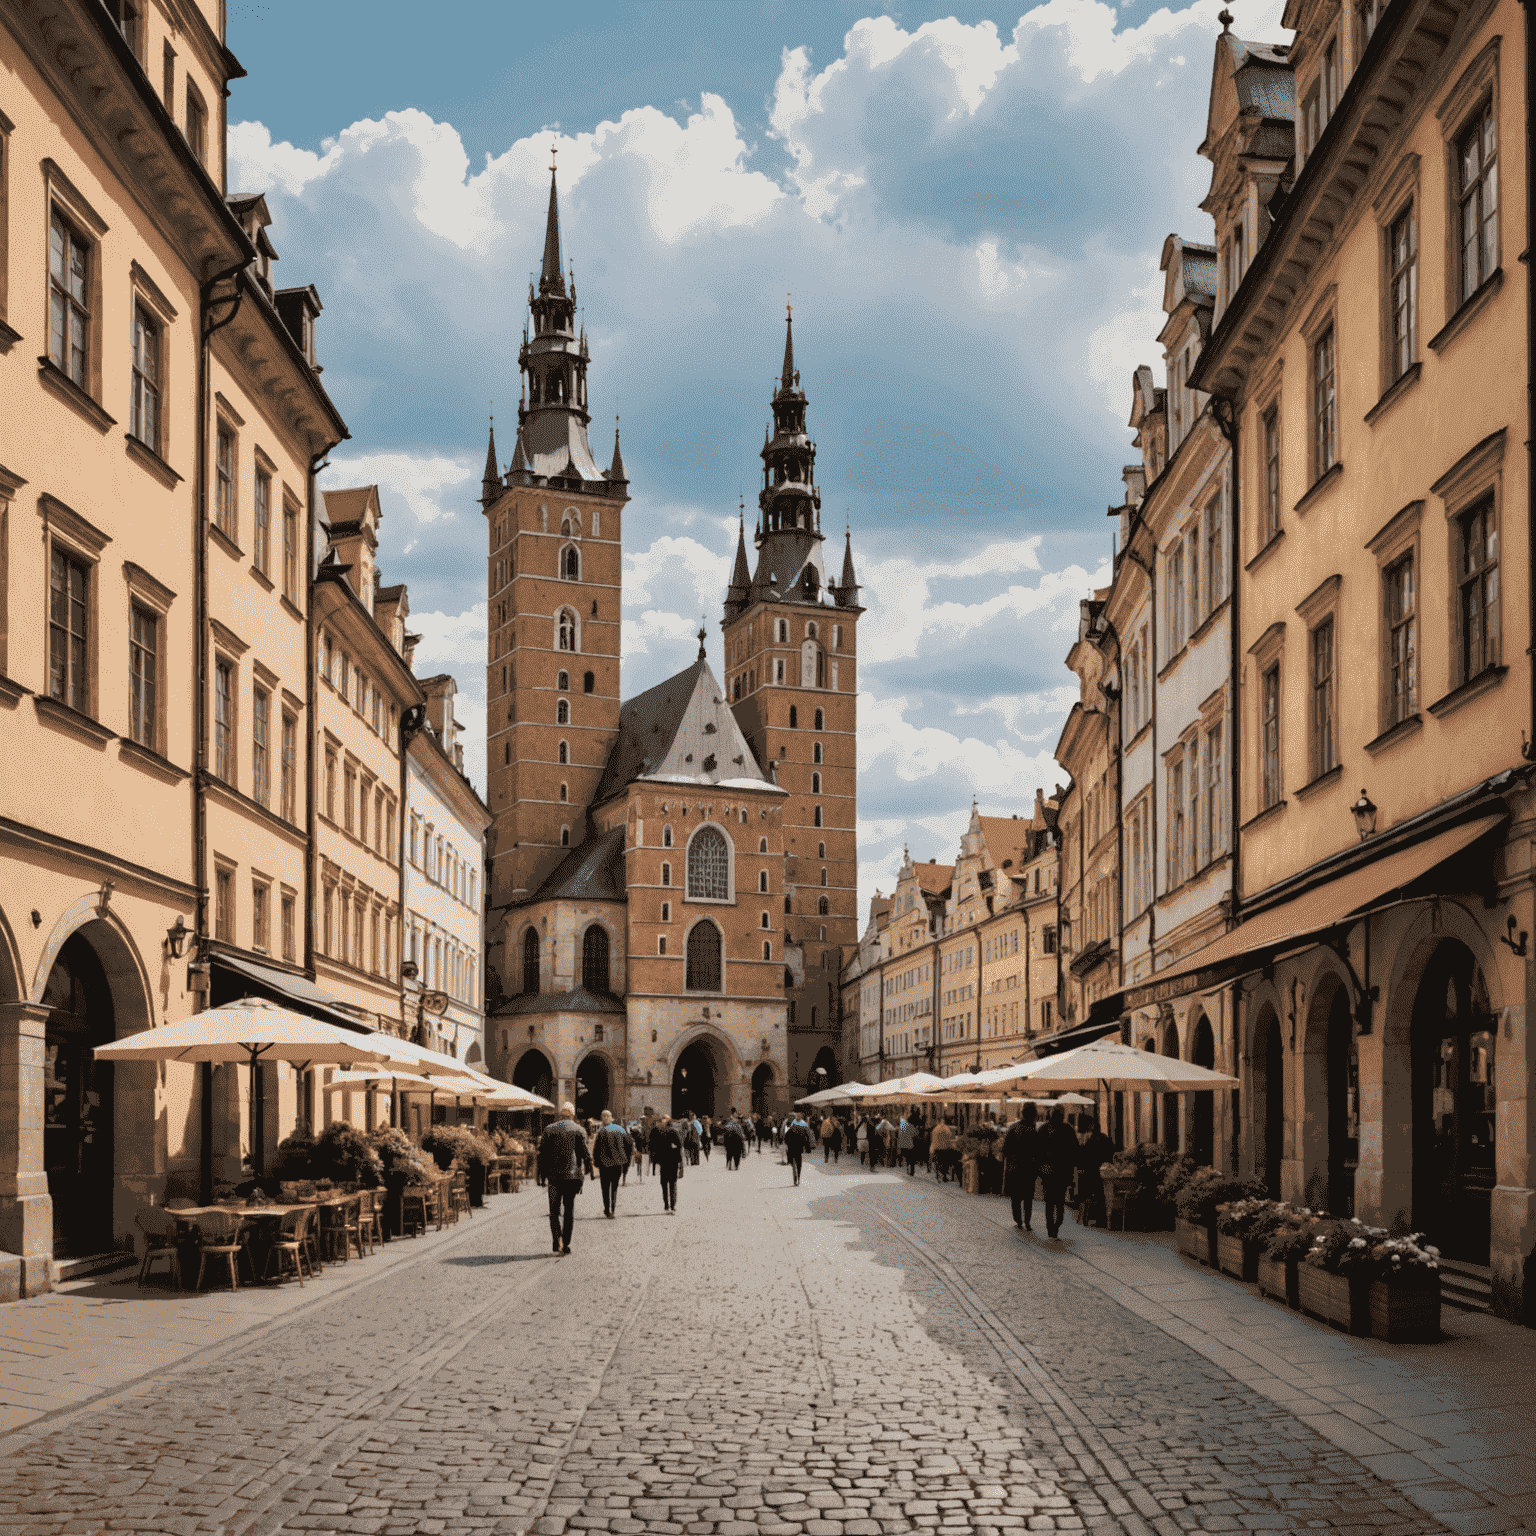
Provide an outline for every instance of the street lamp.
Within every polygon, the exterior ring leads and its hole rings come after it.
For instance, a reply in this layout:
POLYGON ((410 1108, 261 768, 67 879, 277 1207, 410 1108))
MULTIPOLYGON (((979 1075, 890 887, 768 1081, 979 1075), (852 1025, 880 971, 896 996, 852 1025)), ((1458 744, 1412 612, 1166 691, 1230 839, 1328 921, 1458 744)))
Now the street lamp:
POLYGON ((1360 840, 1364 841, 1375 833, 1376 829, 1377 808, 1369 799, 1363 787, 1360 796, 1351 808, 1360 840))
POLYGON ((189 932, 182 917, 179 913, 173 926, 167 930, 166 943, 171 959, 180 959, 184 953, 189 932))

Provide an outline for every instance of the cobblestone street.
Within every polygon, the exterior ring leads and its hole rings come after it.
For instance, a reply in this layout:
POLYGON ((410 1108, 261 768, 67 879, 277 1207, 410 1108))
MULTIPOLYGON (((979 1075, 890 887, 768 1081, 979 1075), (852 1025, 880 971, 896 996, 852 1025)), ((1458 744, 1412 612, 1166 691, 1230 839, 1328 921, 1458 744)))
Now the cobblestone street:
MULTIPOLYGON (((388 1245, 392 1261, 332 1266, 281 1315, 255 1311, 222 1342, 189 1344, 179 1361, 145 1360, 155 1374, 24 1424, 0 1445, 0 1529, 29 1532, 632 1532, 842 1536, 905 1531, 1333 1530, 1366 1533, 1520 1530, 1530 1512, 1528 1342, 1521 1330, 1458 1335, 1432 1348, 1473 1360, 1502 1349, 1525 1380, 1513 1413, 1489 1378, 1484 1419, 1402 1368, 1402 1356, 1339 1337, 1182 1265, 1157 1244, 1067 1229, 1063 1245, 1018 1236, 1002 1201, 974 1199, 927 1179, 809 1163, 800 1189, 774 1154, 748 1155, 739 1175, 715 1161, 686 1171, 677 1218, 665 1216, 654 1179, 621 1190, 619 1219, 605 1222, 595 1186, 581 1196, 572 1256, 550 1256, 542 1190, 505 1197, 440 1241, 388 1245), (1223 1299, 1260 1309, 1245 1324, 1225 1315, 1204 1331, 1176 1308, 1188 1286, 1197 1309, 1223 1299), (1270 1367, 1241 1352, 1244 1325, 1266 1336, 1270 1367), (1436 1440, 1427 1419, 1438 1409, 1458 1422, 1436 1440), (1399 1378, 1407 1406, 1386 1401, 1399 1378)), ((6 1365, 39 1358, 71 1321, 132 1288, 94 1285, 5 1309, 6 1365)))

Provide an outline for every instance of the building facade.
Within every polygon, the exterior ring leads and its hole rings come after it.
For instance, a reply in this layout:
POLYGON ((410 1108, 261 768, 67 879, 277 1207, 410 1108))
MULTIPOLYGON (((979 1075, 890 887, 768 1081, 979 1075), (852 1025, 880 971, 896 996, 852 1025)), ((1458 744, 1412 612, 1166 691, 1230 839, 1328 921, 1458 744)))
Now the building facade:
POLYGON ((486 1055, 497 1074, 554 1098, 571 1098, 581 1114, 779 1108, 809 1088, 839 1079, 842 949, 852 946, 856 875, 854 710, 857 590, 847 549, 841 583, 824 581, 813 455, 790 341, 767 447, 757 573, 749 572, 743 535, 724 611, 729 682, 722 687, 700 652, 696 664, 635 698, 620 703, 621 516, 629 491, 617 438, 611 468, 598 470, 588 444, 587 345, 575 326, 575 287, 562 270, 557 196, 552 180, 543 262, 520 363, 527 382, 510 466, 500 469, 492 436, 481 497, 489 531, 490 933, 486 1055))

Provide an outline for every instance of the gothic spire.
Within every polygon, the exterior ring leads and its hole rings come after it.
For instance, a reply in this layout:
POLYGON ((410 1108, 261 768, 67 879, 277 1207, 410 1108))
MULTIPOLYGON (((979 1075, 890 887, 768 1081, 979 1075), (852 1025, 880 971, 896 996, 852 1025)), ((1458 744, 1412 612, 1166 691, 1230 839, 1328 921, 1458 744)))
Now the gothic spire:
POLYGON ((858 585, 856 579, 851 551, 851 527, 845 526, 845 551, 840 586, 845 591, 856 592, 858 585))
POLYGON ((486 463, 482 481, 482 507, 488 507, 500 493, 501 484, 496 452, 494 433, 494 418, 491 419, 486 463))
POLYGON ((551 181, 540 283, 540 293, 551 291, 565 292, 565 283, 562 270, 559 219, 555 165, 551 164, 551 181))
POLYGON ((612 463, 606 478, 611 482, 627 483, 627 477, 621 453, 618 420, 616 416, 615 439, 612 463))
POLYGON ((786 336, 783 367, 781 379, 781 392, 788 392, 795 387, 795 376, 792 328, 792 306, 786 306, 786 336))

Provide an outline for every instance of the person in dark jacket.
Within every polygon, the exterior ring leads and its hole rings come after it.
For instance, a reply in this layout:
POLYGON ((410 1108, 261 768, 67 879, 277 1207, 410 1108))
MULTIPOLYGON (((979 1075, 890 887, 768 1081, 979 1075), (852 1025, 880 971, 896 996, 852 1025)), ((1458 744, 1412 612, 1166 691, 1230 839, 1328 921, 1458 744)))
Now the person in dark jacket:
POLYGON ((1018 1118, 1010 1126, 1003 1139, 1002 1154, 1004 1173, 1004 1191, 1011 1199, 1015 1227, 1020 1230, 1032 1232, 1032 1212, 1034 1191, 1038 1172, 1036 1134, 1036 1106, 1025 1102, 1018 1118))
POLYGON ((669 1117, 661 1116, 651 1132, 649 1151, 652 1166, 660 1181, 665 1211, 676 1214, 677 1186, 684 1155, 683 1139, 673 1121, 669 1117))
POLYGON ((790 1123, 784 1133, 784 1144, 786 1155, 793 1172, 793 1184, 800 1185, 803 1159, 814 1143, 814 1136, 806 1121, 797 1115, 790 1123))
POLYGON ((593 1141, 592 1152, 593 1160, 597 1167, 603 1198, 605 1216, 611 1219, 616 1216, 616 1198, 620 1181, 627 1170, 633 1151, 633 1142, 624 1127, 614 1122, 610 1111, 604 1110, 601 1117, 601 1123, 593 1141))
POLYGON ((739 1170, 745 1146, 745 1138, 741 1127, 733 1117, 725 1125, 721 1134, 726 1160, 727 1170, 739 1170))
POLYGON ((1036 1145, 1044 1197, 1047 1232, 1051 1239, 1057 1239, 1064 1218, 1066 1192, 1078 1162, 1079 1147, 1076 1136, 1066 1124, 1062 1107, 1055 1104, 1046 1123, 1037 1132, 1036 1145))
POLYGON ((538 1168, 548 1192, 549 1217, 554 1254, 570 1254, 574 1215, 574 1201, 583 1186, 583 1173, 591 1177, 593 1167, 585 1135, 574 1117, 574 1105, 565 1102, 561 1107, 561 1118, 546 1129, 540 1141, 538 1151, 538 1168))
POLYGON ((1079 1192, 1081 1199, 1080 1212, 1083 1225, 1107 1225, 1104 1184, 1100 1171, 1101 1165, 1112 1160, 1116 1150, 1114 1143, 1101 1129, 1096 1114, 1087 1116, 1085 1128, 1087 1133, 1079 1150, 1078 1168, 1079 1192))

